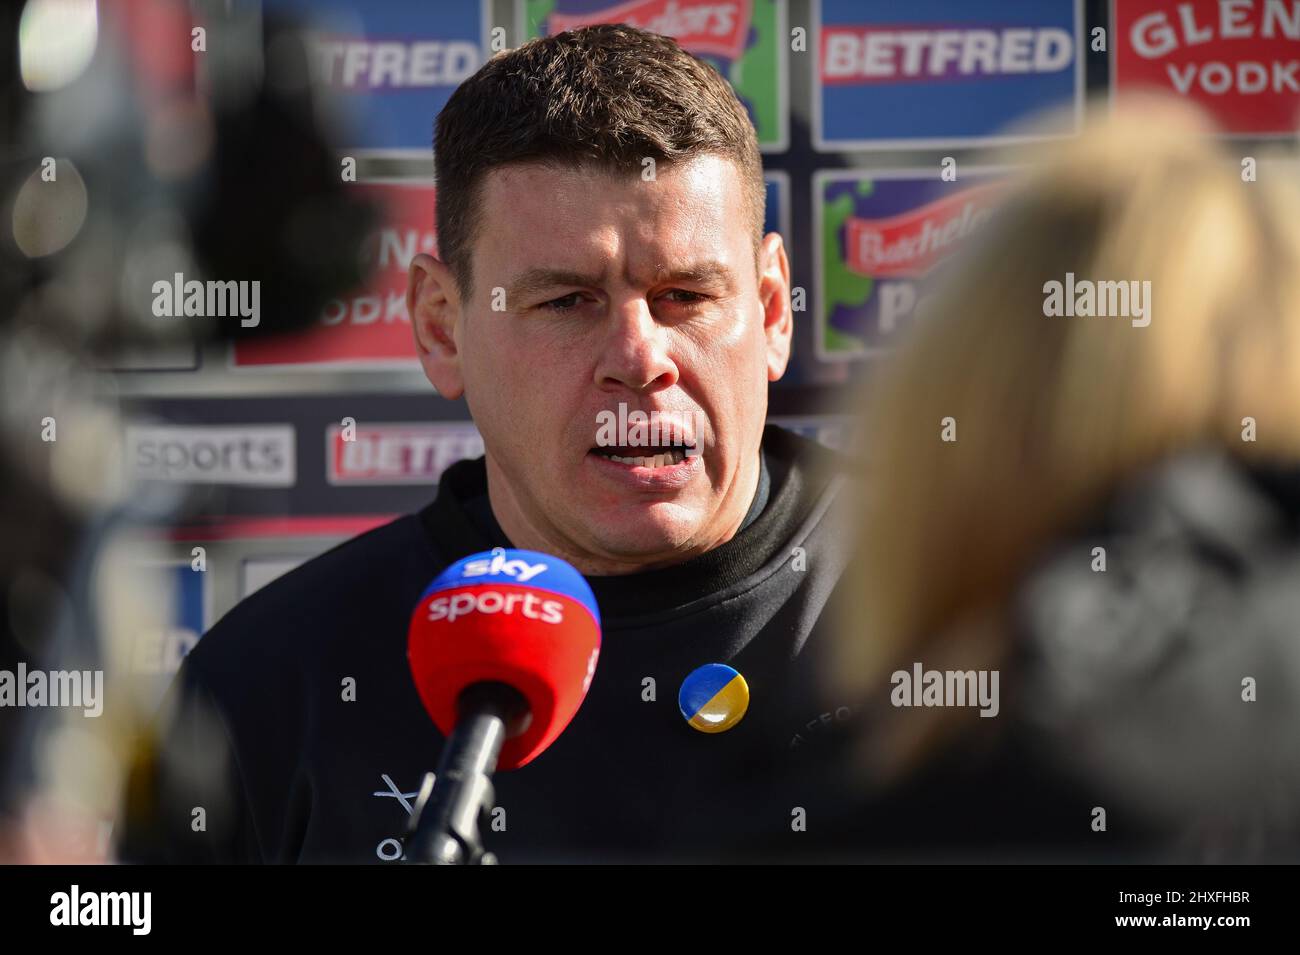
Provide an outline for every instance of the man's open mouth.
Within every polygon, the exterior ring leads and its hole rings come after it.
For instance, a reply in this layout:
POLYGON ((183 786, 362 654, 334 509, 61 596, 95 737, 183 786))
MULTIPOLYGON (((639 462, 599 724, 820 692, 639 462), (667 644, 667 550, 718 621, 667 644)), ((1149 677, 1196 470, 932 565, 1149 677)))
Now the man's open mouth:
POLYGON ((694 450, 679 444, 651 446, 599 446, 591 448, 591 453, 599 454, 615 462, 637 467, 658 468, 679 464, 686 459, 688 452, 694 450))

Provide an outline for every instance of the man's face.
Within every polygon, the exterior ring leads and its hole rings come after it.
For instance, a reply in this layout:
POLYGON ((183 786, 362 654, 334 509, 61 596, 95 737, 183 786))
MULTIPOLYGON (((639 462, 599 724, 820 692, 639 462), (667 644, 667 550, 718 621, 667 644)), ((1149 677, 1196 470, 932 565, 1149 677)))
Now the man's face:
POLYGON ((758 275, 739 173, 729 160, 707 156, 659 170, 656 180, 573 167, 511 166, 494 169, 485 180, 473 257, 474 297, 455 302, 454 345, 461 384, 486 448, 491 504, 514 544, 555 553, 590 573, 617 573, 678 562, 730 539, 744 517, 755 491, 768 382, 782 375, 790 347, 789 270, 779 237, 770 234, 762 245, 763 276, 758 275), (616 434, 616 422, 636 410, 659 423, 659 435, 616 434), (673 445, 693 444, 699 454, 684 456, 673 445))

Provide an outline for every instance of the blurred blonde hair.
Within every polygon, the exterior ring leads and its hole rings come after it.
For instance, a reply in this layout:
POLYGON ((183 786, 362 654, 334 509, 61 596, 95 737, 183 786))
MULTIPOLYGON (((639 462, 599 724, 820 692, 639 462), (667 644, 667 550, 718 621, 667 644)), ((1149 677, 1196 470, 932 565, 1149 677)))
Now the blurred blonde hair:
MULTIPOLYGON (((1241 456, 1300 459, 1300 201, 1272 169, 1255 182, 1243 182, 1241 157, 1228 155, 1200 115, 1181 105, 1144 99, 1119 104, 1098 126, 1055 146, 1018 181, 1013 181, 994 220, 966 246, 898 350, 869 370, 860 443, 871 465, 866 498, 857 503, 859 564, 845 584, 849 597, 830 681, 847 696, 876 699, 888 691, 890 671, 924 659, 928 668, 942 668, 945 655, 962 668, 995 667, 1008 648, 1006 602, 1033 559, 1127 478, 1176 451, 1209 444, 1241 456), (1082 279, 1151 281, 1151 323, 1141 328, 1122 317, 1049 317, 1044 314, 1045 282, 1064 282, 1067 271, 1082 279), (955 419, 956 441, 941 441, 941 420, 955 419), (1256 421, 1257 441, 1242 441, 1245 417, 1256 421)), ((874 733, 881 758, 896 771, 925 752, 960 714, 939 710, 899 718, 881 706, 883 733, 874 733)))

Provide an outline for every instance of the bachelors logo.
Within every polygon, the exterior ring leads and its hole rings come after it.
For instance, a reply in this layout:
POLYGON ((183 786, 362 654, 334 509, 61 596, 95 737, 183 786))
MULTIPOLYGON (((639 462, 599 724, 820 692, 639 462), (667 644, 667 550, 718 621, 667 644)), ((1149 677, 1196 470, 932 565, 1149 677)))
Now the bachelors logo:
POLYGON ((944 181, 929 171, 886 170, 870 173, 827 171, 814 175, 816 234, 822 239, 814 248, 817 261, 817 353, 824 360, 855 359, 886 350, 933 289, 942 262, 968 241, 980 241, 980 232, 995 210, 1001 187, 996 169, 966 168, 956 182, 944 181))
POLYGON ((751 14, 751 0, 715 0, 711 2, 696 0, 634 0, 604 7, 593 13, 584 14, 555 12, 550 15, 549 26, 552 34, 600 23, 623 23, 658 34, 674 37, 683 48, 697 52, 712 53, 734 60, 743 52, 747 38, 751 14))
POLYGON ((850 216, 846 222, 846 260, 848 267, 865 277, 923 276, 932 265, 983 224, 992 212, 996 190, 992 184, 984 184, 929 203, 901 214, 878 219, 850 216))
POLYGON ((590 25, 622 23, 673 38, 683 49, 709 62, 730 82, 753 122, 761 149, 783 151, 788 143, 787 53, 791 40, 786 25, 786 0, 576 0, 522 0, 518 6, 524 39, 542 35, 548 36, 590 25))

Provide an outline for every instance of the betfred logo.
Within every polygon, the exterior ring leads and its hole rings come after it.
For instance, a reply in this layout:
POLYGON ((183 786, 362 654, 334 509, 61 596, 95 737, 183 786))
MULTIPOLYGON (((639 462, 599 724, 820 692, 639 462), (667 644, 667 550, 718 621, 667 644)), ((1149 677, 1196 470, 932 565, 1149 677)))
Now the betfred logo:
POLYGON ((905 0, 813 0, 816 64, 813 95, 813 144, 819 150, 922 148, 947 148, 959 144, 979 145, 1076 133, 1081 118, 1084 89, 1083 0, 905 0), (1032 131, 1022 124, 1033 116, 1032 131))
POLYGON ((1074 36, 1060 28, 979 27, 970 29, 934 28, 932 24, 893 24, 887 28, 828 26, 821 33, 821 77, 823 84, 884 83, 931 79, 966 80, 1013 75, 1060 73, 1074 64, 1074 36))
POLYGON ((327 481, 332 484, 425 484, 435 482, 448 467, 460 460, 479 457, 484 451, 482 437, 471 423, 355 425, 354 440, 345 440, 345 430, 336 423, 327 429, 327 481))
POLYGON ((1266 0, 1253 2, 1205 0, 1184 0, 1175 5, 1161 0, 1126 0, 1113 5, 1112 20, 1117 38, 1113 64, 1113 91, 1118 95, 1135 88, 1157 88, 1191 100, 1207 110, 1226 132, 1244 134, 1292 134, 1300 121, 1300 0, 1266 0))
POLYGON ((685 49, 694 53, 712 54, 731 60, 737 60, 744 50, 751 23, 751 0, 634 0, 626 3, 610 5, 588 13, 576 14, 553 12, 548 19, 549 34, 554 34, 600 23, 622 23, 658 34, 672 37, 685 49))
POLYGON ((859 275, 878 277, 923 276, 933 265, 985 222, 991 213, 997 192, 995 185, 989 184, 971 188, 893 217, 878 219, 850 217, 845 222, 845 260, 848 267, 859 275))
POLYGON ((469 42, 445 42, 433 40, 399 41, 394 40, 372 41, 362 37, 315 36, 310 46, 314 72, 319 82, 336 89, 354 90, 380 90, 456 86, 475 72, 480 64, 481 54, 476 44, 469 42))

